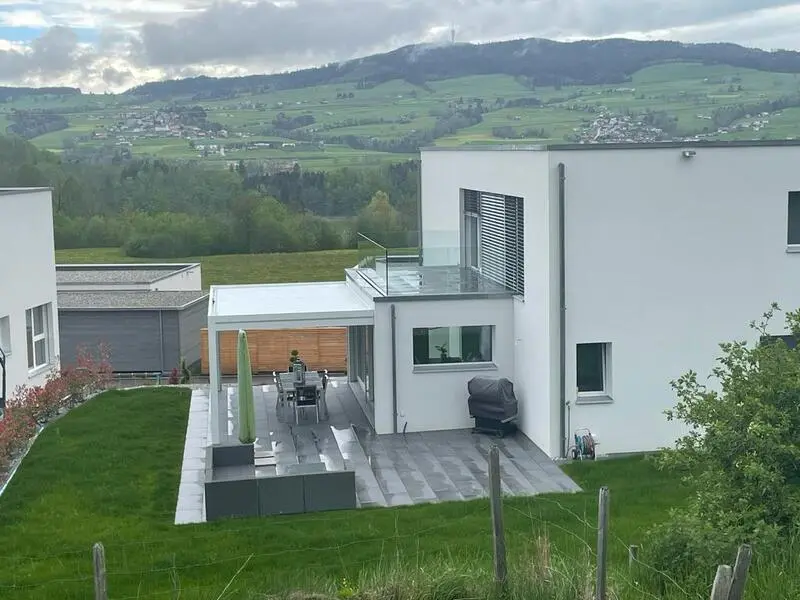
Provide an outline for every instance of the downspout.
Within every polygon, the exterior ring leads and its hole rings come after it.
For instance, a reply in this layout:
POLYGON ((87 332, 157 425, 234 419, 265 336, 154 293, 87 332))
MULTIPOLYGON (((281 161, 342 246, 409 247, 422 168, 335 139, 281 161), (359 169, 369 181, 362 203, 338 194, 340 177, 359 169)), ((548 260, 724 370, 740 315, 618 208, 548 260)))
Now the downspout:
POLYGON ((423 230, 422 217, 422 173, 421 154, 420 156, 417 179, 418 183, 417 192, 417 224, 418 228, 417 239, 417 247, 419 258, 419 264, 421 267, 424 263, 423 248, 424 247, 422 237, 423 230))
POLYGON ((160 345, 159 343, 160 357, 160 370, 163 374, 164 370, 164 362, 165 358, 164 343, 163 317, 163 311, 159 309, 159 337, 160 345))
POLYGON ((566 262, 565 251, 565 163, 558 163, 558 213, 559 223, 558 227, 559 249, 559 374, 560 401, 559 416, 559 428, 561 436, 560 445, 560 456, 565 459, 567 455, 566 404, 567 400, 566 393, 566 331, 565 266, 566 262))
POLYGON ((398 433, 398 410, 397 387, 397 362, 396 358, 397 354, 396 349, 396 309, 395 304, 390 304, 391 333, 392 363, 392 395, 393 417, 393 433, 398 433))

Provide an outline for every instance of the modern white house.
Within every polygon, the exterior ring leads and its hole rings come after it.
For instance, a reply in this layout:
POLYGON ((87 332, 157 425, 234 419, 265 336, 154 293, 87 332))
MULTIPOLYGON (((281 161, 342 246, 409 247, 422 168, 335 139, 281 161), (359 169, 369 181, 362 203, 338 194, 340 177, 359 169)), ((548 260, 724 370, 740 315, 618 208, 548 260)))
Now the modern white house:
POLYGON ((219 375, 218 336, 222 330, 340 326, 349 327, 348 380, 377 434, 468 428, 472 425, 467 406, 467 383, 473 376, 507 377, 515 384, 521 431, 552 457, 566 456, 576 428, 589 428, 602 454, 652 450, 672 443, 682 429, 663 415, 676 401, 669 382, 691 369, 708 376, 723 341, 757 338, 746 325, 775 302, 790 310, 800 304, 800 141, 427 148, 421 152, 421 245, 419 256, 400 256, 364 238, 359 265, 345 271, 344 282, 211 287, 208 318, 211 389, 210 408, 212 443, 224 427, 227 411, 219 375))
POLYGON ((43 188, 0 189, 0 295, 0 345, 2 362, 0 378, 4 378, 6 398, 10 396, 19 385, 42 385, 51 371, 59 365, 59 337, 51 189, 43 188))

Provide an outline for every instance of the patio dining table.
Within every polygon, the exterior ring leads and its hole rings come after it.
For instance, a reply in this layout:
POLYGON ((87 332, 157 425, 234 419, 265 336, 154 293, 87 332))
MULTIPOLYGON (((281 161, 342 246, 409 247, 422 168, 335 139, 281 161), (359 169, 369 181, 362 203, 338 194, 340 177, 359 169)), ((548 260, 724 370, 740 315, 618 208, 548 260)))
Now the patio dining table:
POLYGON ((296 382, 294 372, 281 372, 277 374, 281 383, 281 387, 285 390, 297 390, 297 388, 305 386, 315 386, 320 393, 320 419, 327 419, 328 415, 325 395, 326 391, 323 386, 322 378, 318 372, 314 371, 305 371, 305 383, 301 384, 296 382))

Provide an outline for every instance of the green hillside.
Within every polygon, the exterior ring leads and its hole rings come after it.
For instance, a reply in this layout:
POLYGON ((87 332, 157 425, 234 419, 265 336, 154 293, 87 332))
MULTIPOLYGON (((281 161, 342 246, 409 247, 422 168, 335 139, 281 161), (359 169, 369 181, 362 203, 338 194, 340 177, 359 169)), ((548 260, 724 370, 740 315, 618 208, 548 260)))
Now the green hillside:
POLYGON ((68 127, 31 138, 38 147, 56 151, 69 150, 82 156, 123 151, 167 159, 193 160, 211 168, 230 168, 242 160, 253 160, 273 168, 289 168, 296 161, 310 170, 400 162, 414 156, 420 146, 433 144, 455 146, 463 144, 604 141, 654 141, 660 139, 760 139, 796 137, 800 131, 800 75, 727 66, 672 62, 640 69, 622 84, 536 86, 527 79, 504 74, 461 77, 415 85, 400 79, 365 88, 357 84, 341 83, 294 89, 234 94, 228 98, 200 101, 187 97, 147 103, 136 102, 129 96, 81 96, 83 104, 73 96, 30 97, 6 102, 0 111, 0 121, 11 122, 15 110, 48 112, 66 117, 68 127), (174 111, 199 105, 204 112, 197 131, 188 133, 174 111), (157 128, 151 124, 160 119, 173 122, 157 128))

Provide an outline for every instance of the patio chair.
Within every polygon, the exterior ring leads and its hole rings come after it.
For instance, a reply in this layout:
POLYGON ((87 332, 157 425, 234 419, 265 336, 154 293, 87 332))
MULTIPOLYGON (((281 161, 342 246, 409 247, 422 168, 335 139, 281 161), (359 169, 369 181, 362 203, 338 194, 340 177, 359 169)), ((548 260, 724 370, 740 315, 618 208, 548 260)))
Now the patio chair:
POLYGON ((285 408, 287 403, 292 401, 294 397, 294 390, 287 391, 284 387, 279 376, 280 375, 273 370, 273 376, 276 386, 277 391, 276 408, 276 413, 280 419, 281 409, 285 408))
POLYGON ((299 417, 300 409, 304 409, 312 406, 315 408, 316 422, 320 423, 319 404, 320 394, 315 384, 311 386, 305 386, 297 389, 297 394, 294 400, 295 412, 295 424, 299 423, 299 417))

